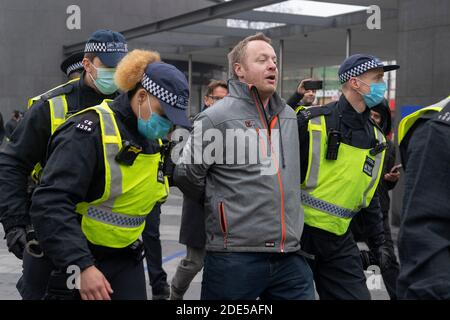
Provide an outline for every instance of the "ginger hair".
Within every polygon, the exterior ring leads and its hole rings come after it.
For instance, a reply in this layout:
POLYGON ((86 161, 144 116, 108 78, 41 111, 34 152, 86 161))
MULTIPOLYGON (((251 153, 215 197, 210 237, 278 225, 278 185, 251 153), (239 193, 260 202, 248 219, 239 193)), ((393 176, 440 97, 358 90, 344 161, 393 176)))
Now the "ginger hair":
POLYGON ((115 74, 115 82, 119 89, 125 92, 128 92, 134 89, 136 86, 142 79, 144 72, 148 65, 152 63, 161 61, 160 55, 157 51, 152 51, 135 49, 127 54, 120 62, 117 67, 115 74))

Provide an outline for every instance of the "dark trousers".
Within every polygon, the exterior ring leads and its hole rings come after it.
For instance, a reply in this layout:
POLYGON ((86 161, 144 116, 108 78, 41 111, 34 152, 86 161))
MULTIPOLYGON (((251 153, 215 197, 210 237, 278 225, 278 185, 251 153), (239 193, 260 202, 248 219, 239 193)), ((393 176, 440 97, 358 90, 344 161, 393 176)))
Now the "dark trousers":
POLYGON ((121 254, 109 254, 99 260, 97 267, 104 275, 109 282, 114 292, 111 296, 111 300, 147 300, 147 295, 145 281, 145 274, 143 260, 138 261, 136 258, 125 253, 121 254))
POLYGON ((54 268, 48 257, 36 258, 28 254, 29 253, 24 249, 23 258, 23 266, 22 275, 17 282, 16 287, 23 300, 41 300, 45 295, 50 275, 54 268))
POLYGON ((161 207, 158 203, 153 209, 146 219, 146 225, 142 235, 145 248, 145 255, 147 263, 148 273, 153 294, 160 294, 167 284, 167 275, 162 266, 162 251, 160 237, 160 223, 161 207))
POLYGON ((205 259, 201 295, 201 300, 254 300, 258 298, 266 300, 314 300, 314 288, 311 270, 303 256, 295 254, 267 253, 219 253, 207 252, 205 259))
MULTIPOLYGON (((135 254, 131 254, 124 249, 120 250, 116 249, 111 249, 104 251, 100 249, 93 253, 96 260, 96 267, 102 272, 109 282, 114 292, 110 297, 115 300, 146 300, 145 276, 142 258, 138 260, 135 254)), ((39 258, 34 258, 24 251, 23 268, 23 274, 16 285, 19 292, 24 300, 42 300, 48 291, 48 284, 52 273, 55 269, 49 259, 45 257, 39 258)), ((65 290, 66 280, 60 282, 62 288, 55 288, 65 290)), ((64 269, 61 273, 65 274, 64 269)))
POLYGON ((321 300, 328 300, 332 299, 345 300, 370 300, 371 298, 369 291, 366 284, 366 278, 364 273, 359 251, 357 246, 350 231, 343 235, 339 236, 333 234, 322 230, 305 225, 302 237, 302 248, 305 252, 315 255, 315 260, 308 260, 314 275, 314 279, 317 291, 321 300))
POLYGON ((391 232, 388 212, 383 212, 383 219, 385 238, 385 247, 387 247, 390 253, 391 258, 391 262, 387 268, 381 269, 381 273, 385 285, 391 300, 397 300, 397 281, 399 274, 399 264, 395 254, 394 245, 391 232))

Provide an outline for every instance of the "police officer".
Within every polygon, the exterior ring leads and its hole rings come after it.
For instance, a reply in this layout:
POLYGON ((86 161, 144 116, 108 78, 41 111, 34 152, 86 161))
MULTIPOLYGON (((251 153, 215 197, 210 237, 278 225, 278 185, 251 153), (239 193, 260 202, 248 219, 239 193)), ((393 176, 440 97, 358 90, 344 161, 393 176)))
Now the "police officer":
POLYGON ((450 204, 448 200, 450 192, 450 176, 449 172, 450 152, 450 104, 448 100, 445 107, 439 112, 428 115, 429 119, 421 124, 410 137, 409 146, 407 150, 408 163, 405 176, 405 189, 402 216, 398 241, 400 264, 400 273, 397 287, 399 299, 450 299, 450 204))
POLYGON ((385 240, 378 196, 375 192, 381 175, 386 144, 384 134, 370 119, 370 109, 381 102, 387 88, 383 80, 384 72, 400 68, 394 65, 387 66, 371 55, 356 54, 346 59, 338 70, 343 93, 339 100, 322 107, 312 108, 298 112, 298 117, 301 151, 302 199, 305 215, 305 226, 302 239, 302 249, 316 257, 310 261, 317 291, 321 299, 370 299, 370 294, 367 287, 358 248, 348 228, 353 216, 360 211, 367 216, 369 246, 376 255, 377 261, 382 261, 384 257, 382 246, 385 240))
MULTIPOLYGON (((0 154, 0 213, 1 221, 5 230, 8 249, 21 260, 24 253, 24 249, 27 243, 36 244, 33 229, 30 223, 29 212, 29 195, 27 194, 28 178, 33 170, 33 176, 38 180, 46 156, 48 140, 57 127, 63 123, 67 115, 100 103, 106 98, 113 99, 116 95, 117 88, 113 79, 115 68, 117 64, 127 51, 127 44, 124 37, 120 33, 109 30, 98 30, 91 35, 85 46, 83 62, 84 70, 79 80, 73 80, 32 99, 29 109, 11 136, 11 140, 0 154)), ((49 271, 49 265, 45 259, 38 259, 25 252, 23 276, 18 283, 18 289, 24 299, 41 299, 44 292, 39 290, 49 271), (34 263, 33 267, 27 266, 34 263)), ((33 245, 34 250, 29 251, 34 255, 41 256, 41 251, 33 245)))
MULTIPOLYGON (((406 170, 408 164, 409 154, 410 153, 409 146, 410 142, 414 139, 415 134, 423 130, 423 125, 429 120, 435 118, 436 114, 440 112, 446 104, 450 102, 450 96, 434 104, 418 110, 415 112, 405 117, 400 121, 398 129, 398 140, 400 153, 402 161, 403 168, 406 170)), ((424 141, 415 141, 416 147, 418 143, 422 143, 424 141)), ((415 149, 420 150, 420 147, 415 149)))
MULTIPOLYGON (((61 275, 74 268, 81 269, 79 294, 83 300, 104 299, 146 299, 145 279, 142 257, 142 243, 138 240, 144 228, 146 217, 155 205, 167 196, 167 185, 161 170, 161 157, 159 148, 155 148, 155 142, 168 134, 173 125, 190 126, 186 112, 189 93, 187 81, 183 73, 171 65, 159 62, 159 55, 153 52, 134 50, 118 65, 115 82, 124 93, 111 102, 104 101, 101 105, 86 109, 67 120, 52 137, 49 144, 49 155, 40 184, 34 192, 30 212, 37 235, 44 252, 50 259, 55 268, 54 275, 61 275)), ((59 295, 66 283, 50 280, 47 294, 49 298, 59 295)))
POLYGON ((72 80, 75 79, 80 78, 81 75, 84 69, 84 67, 82 61, 84 58, 84 52, 77 52, 68 57, 62 62, 60 67, 63 73, 67 76, 68 80, 72 80))

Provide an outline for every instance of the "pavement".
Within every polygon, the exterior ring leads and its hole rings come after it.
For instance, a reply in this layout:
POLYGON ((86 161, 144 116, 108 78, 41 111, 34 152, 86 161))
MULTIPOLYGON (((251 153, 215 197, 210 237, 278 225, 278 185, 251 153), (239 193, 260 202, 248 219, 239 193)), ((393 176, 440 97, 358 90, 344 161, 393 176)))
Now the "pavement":
MULTIPOLYGON (((181 218, 182 196, 181 192, 176 188, 171 188, 171 194, 166 203, 162 206, 161 223, 160 229, 163 258, 163 266, 168 275, 169 284, 175 272, 178 262, 186 255, 185 246, 178 243, 179 229, 181 218)), ((21 261, 17 259, 14 255, 8 252, 4 238, 4 233, 2 229, 0 232, 0 300, 19 300, 20 296, 16 290, 15 285, 21 274, 21 261)), ((201 288, 202 273, 200 272, 194 279, 189 289, 185 295, 185 299, 190 300, 199 300, 201 288)), ((380 287, 375 285, 376 288, 370 291, 373 300, 387 300, 389 297, 382 282, 380 287)), ((148 296, 151 300, 151 288, 147 285, 148 296)), ((393 227, 393 233, 394 239, 396 239, 397 229, 393 227)), ((357 244, 362 248, 364 248, 364 244, 357 244)), ((368 278, 371 275, 367 273, 368 278)), ((147 274, 147 283, 149 283, 147 274)))

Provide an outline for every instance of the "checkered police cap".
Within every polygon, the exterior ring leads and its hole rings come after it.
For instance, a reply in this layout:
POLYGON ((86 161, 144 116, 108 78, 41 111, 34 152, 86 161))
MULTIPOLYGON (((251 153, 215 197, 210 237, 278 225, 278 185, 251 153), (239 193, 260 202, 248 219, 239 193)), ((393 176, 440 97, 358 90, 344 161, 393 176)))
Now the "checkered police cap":
POLYGON ((187 117, 187 111, 189 99, 189 87, 185 75, 174 66, 163 62, 155 62, 148 65, 144 73, 141 83, 145 90, 157 98, 160 102, 166 115, 172 123, 186 127, 190 127, 190 123, 187 117))
POLYGON ((178 95, 172 92, 170 92, 166 89, 159 85, 151 79, 150 79, 145 73, 141 82, 144 88, 151 94, 160 100, 170 105, 170 106, 185 110, 187 107, 187 101, 184 99, 179 99, 178 95))
POLYGON ((341 84, 345 83, 353 77, 356 77, 370 70, 378 68, 382 68, 385 72, 398 69, 400 67, 397 65, 385 65, 377 58, 373 56, 369 55, 360 54, 356 54, 347 58, 342 64, 339 69, 338 76, 339 74, 339 80, 341 84))
POLYGON ((82 70, 84 68, 82 62, 78 62, 76 63, 75 63, 67 67, 66 72, 67 75, 69 75, 73 72, 78 70, 82 70))
POLYGON ((115 31, 102 29, 94 32, 88 40, 85 46, 84 53, 94 53, 101 61, 106 66, 111 68, 115 68, 120 61, 128 52, 128 48, 126 40, 124 36, 120 33, 115 31))
POLYGON ((112 53, 117 52, 122 53, 126 53, 128 52, 128 48, 126 43, 118 42, 104 42, 106 43, 98 42, 88 42, 90 43, 86 43, 84 52, 87 53, 112 53))

